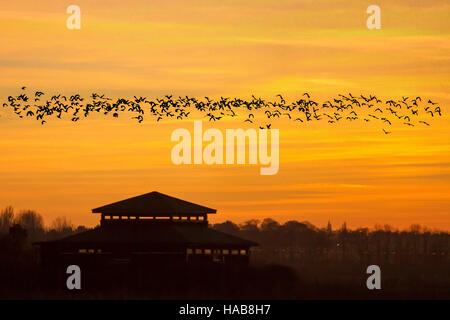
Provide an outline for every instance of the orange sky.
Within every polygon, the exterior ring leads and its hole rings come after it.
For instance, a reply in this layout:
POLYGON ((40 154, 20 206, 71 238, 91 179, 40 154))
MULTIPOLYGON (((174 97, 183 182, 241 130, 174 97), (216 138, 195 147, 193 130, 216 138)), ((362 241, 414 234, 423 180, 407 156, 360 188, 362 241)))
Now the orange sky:
MULTIPOLYGON (((186 0, 172 1, 24 1, 20 0, 0 5, 0 99, 16 93, 22 85, 52 93, 103 92, 115 97, 137 95, 158 96, 169 93, 202 97, 235 96, 247 98, 253 94, 274 100, 278 92, 291 99, 308 90, 319 100, 329 98, 339 93, 372 94, 385 98, 420 95, 438 101, 447 113, 450 100, 450 3, 444 0, 424 1, 379 1, 375 2, 318 0, 288 1, 273 0, 251 1, 186 0), (79 4, 82 14, 82 29, 70 32, 66 27, 66 9, 69 4, 79 4), (381 8, 382 29, 370 31, 366 27, 366 7, 377 3, 381 8)), ((42 213, 49 224, 56 216, 66 215, 76 224, 94 225, 99 219, 89 209, 114 201, 155 190, 218 209, 213 223, 229 219, 239 222, 252 218, 272 217, 281 221, 294 219, 324 226, 329 219, 336 226, 346 222, 351 227, 388 223, 401 228, 417 223, 450 231, 450 128, 448 115, 434 121, 431 127, 396 127, 389 137, 383 134, 379 125, 347 122, 330 127, 326 122, 299 125, 284 120, 273 125, 280 130, 280 170, 276 176, 259 176, 259 165, 221 166, 175 166, 170 161, 171 132, 180 126, 192 130, 192 121, 154 123, 148 120, 141 124, 125 118, 117 120, 91 119, 74 124, 67 121, 50 121, 45 127, 32 120, 19 121, 0 108, 0 208, 11 204, 18 209, 32 208, 42 213)), ((214 125, 221 129, 247 127, 239 120, 214 125)), ((205 128, 213 127, 212 123, 204 123, 205 128)))

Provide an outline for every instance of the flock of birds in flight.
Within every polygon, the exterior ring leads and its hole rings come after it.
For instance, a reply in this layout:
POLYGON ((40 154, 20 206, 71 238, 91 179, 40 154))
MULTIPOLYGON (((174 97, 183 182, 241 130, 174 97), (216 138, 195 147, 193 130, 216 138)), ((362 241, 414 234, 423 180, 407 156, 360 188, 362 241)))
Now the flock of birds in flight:
MULTIPOLYGON (((77 94, 67 96, 60 94, 52 96, 48 99, 44 99, 45 93, 41 91, 35 91, 30 97, 26 92, 26 87, 22 87, 22 92, 16 96, 8 96, 8 102, 3 103, 3 107, 10 107, 19 118, 32 117, 44 125, 50 117, 62 118, 63 114, 68 114, 72 122, 79 121, 82 117, 87 118, 90 114, 99 113, 118 118, 120 113, 131 113, 132 117, 140 123, 144 120, 144 116, 149 114, 159 121, 166 118, 180 120, 188 118, 193 110, 200 112, 210 121, 217 121, 229 117, 238 117, 238 109, 247 111, 244 122, 252 124, 259 123, 255 117, 263 115, 263 126, 259 125, 259 129, 271 129, 272 120, 283 117, 299 123, 323 120, 330 124, 342 121, 352 121, 361 120, 365 122, 380 122, 389 129, 395 119, 407 126, 430 125, 423 116, 431 117, 442 116, 441 107, 435 102, 428 99, 404 97, 398 100, 387 100, 383 102, 374 95, 364 96, 355 96, 350 93, 346 95, 339 94, 337 97, 322 103, 312 100, 309 93, 303 93, 299 99, 288 104, 283 96, 278 93, 276 101, 269 101, 253 96, 251 100, 222 97, 218 99, 211 99, 207 96, 203 99, 197 99, 189 96, 175 98, 168 94, 162 98, 151 99, 136 96, 132 99, 119 98, 114 100, 103 95, 93 93, 88 100, 77 94)), ((386 135, 392 132, 388 130, 382 129, 386 135)))

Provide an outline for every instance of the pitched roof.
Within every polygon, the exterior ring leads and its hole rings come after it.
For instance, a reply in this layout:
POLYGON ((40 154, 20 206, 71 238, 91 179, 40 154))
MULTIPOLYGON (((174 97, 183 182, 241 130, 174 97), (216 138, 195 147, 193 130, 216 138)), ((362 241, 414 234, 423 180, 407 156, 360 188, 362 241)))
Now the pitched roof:
POLYGON ((189 202, 154 191, 149 193, 138 196, 103 206, 92 210, 93 213, 100 213, 114 215, 119 215, 152 216, 190 215, 202 215, 210 213, 216 213, 216 210, 189 202))
POLYGON ((100 227, 57 240, 43 243, 59 243, 84 245, 119 244, 125 245, 136 244, 157 245, 194 246, 234 247, 248 247, 257 245, 256 243, 212 229, 203 225, 191 224, 169 223, 151 223, 147 224, 114 224, 100 227))

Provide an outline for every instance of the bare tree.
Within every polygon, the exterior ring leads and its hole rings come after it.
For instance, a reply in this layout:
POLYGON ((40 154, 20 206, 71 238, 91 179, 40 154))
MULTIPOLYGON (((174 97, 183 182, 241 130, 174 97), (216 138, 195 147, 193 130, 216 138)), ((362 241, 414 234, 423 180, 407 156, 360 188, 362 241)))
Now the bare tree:
POLYGON ((61 233, 72 232, 73 230, 73 226, 69 219, 68 219, 64 216, 60 217, 58 217, 54 219, 50 226, 50 228, 55 230, 57 232, 61 233))
POLYGON ((13 207, 9 206, 2 210, 0 214, 0 234, 6 234, 9 232, 9 228, 14 224, 14 211, 13 207))
POLYGON ((15 223, 18 224, 27 230, 29 237, 31 241, 38 239, 44 235, 44 230, 43 217, 39 214, 34 211, 30 210, 26 210, 21 212, 16 216, 15 223))
POLYGON ((270 218, 265 218, 262 222, 260 227, 261 231, 267 232, 279 230, 280 224, 276 221, 270 218))

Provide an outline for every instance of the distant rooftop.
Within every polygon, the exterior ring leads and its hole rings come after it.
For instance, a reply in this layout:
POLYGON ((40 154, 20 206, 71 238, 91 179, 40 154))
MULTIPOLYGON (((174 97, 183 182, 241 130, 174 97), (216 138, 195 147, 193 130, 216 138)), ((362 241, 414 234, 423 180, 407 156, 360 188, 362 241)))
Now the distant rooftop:
POLYGON ((106 215, 120 215, 127 216, 127 215, 147 217, 163 216, 164 217, 181 215, 188 216, 200 216, 208 214, 216 213, 216 209, 213 209, 176 198, 154 191, 149 193, 112 203, 92 210, 93 213, 100 213, 106 215))

